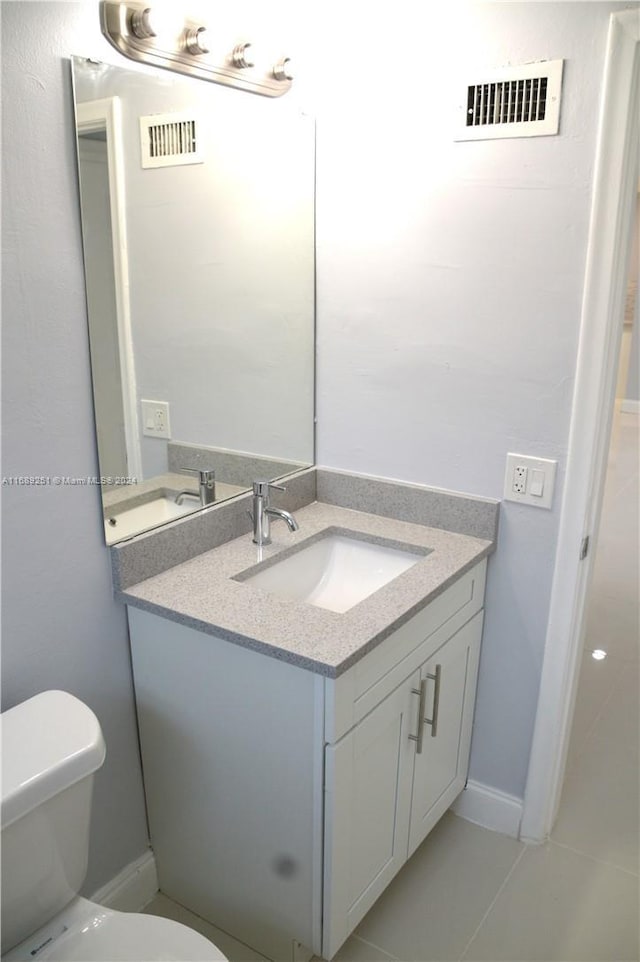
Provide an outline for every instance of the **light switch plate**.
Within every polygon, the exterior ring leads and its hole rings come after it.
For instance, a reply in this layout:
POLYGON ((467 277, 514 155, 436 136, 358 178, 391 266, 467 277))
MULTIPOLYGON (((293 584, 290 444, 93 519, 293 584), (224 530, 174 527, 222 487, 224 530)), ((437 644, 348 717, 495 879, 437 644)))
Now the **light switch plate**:
POLYGON ((519 502, 542 508, 550 509, 552 504, 557 464, 555 460, 537 458, 508 452, 507 456, 504 489, 504 500, 519 502))

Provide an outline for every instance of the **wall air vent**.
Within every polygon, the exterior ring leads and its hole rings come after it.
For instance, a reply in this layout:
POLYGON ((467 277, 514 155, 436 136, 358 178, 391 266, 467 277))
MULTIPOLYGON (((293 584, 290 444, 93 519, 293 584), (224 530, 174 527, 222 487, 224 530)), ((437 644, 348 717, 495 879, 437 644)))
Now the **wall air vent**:
POLYGON ((481 81, 468 85, 464 102, 460 104, 458 128, 454 139, 458 141, 554 135, 558 133, 563 60, 558 60, 528 64, 485 74, 481 81))
POLYGON ((191 164, 198 164, 204 162, 200 145, 197 119, 192 114, 172 113, 163 115, 158 114, 140 117, 141 154, 143 168, 153 168, 191 164))

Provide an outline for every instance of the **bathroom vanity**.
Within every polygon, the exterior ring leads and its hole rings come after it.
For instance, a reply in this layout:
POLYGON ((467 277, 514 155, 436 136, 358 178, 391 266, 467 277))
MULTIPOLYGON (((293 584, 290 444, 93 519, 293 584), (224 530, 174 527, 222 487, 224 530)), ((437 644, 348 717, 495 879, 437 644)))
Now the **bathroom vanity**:
POLYGON ((481 638, 486 558, 495 545, 498 504, 487 499, 313 466, 315 421, 314 123, 297 109, 279 113, 197 82, 136 74, 82 57, 72 60, 89 324, 105 538, 110 546, 116 595, 128 605, 137 712, 151 838, 162 891, 272 960, 302 962, 315 953, 330 959, 465 785, 481 638), (170 128, 185 114, 196 127, 201 160, 150 171, 140 163, 140 130, 150 135, 159 116, 170 128), (286 499, 270 509, 301 528, 291 533, 276 521, 271 544, 255 548, 247 514, 266 539, 266 481, 287 479, 286 499), (253 147, 260 141, 277 142, 288 164, 265 166, 253 147), (341 570, 323 568, 334 548, 347 551, 341 570), (183 232, 185 191, 200 200, 183 232), (181 336, 177 337, 174 306, 176 290, 190 294, 180 299, 181 336), (149 241, 167 236, 177 238, 173 245, 149 241))
POLYGON ((144 773, 152 840, 162 892, 272 959, 302 959, 314 953, 330 959, 464 787, 467 771, 482 625, 486 559, 493 541, 315 502, 296 513, 301 529, 293 535, 277 524, 269 548, 257 549, 247 534, 126 589, 144 773), (282 557, 294 559, 300 548, 335 531, 369 543, 401 546, 418 557, 410 568, 349 609, 338 613, 267 590, 249 579, 282 557))

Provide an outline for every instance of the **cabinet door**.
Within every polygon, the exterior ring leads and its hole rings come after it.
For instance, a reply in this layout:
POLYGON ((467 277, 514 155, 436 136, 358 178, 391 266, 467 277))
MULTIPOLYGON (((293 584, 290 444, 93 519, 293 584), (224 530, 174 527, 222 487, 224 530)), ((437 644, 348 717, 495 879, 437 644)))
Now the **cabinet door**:
POLYGON ((411 808, 408 855, 411 855, 464 787, 467 773, 483 613, 479 613, 447 641, 420 670, 420 684, 425 687, 425 721, 423 725, 421 753, 416 750, 411 808))
POLYGON ((416 672, 337 743, 326 748, 325 761, 325 855, 323 957, 330 959, 373 904, 406 860, 414 749, 408 735, 415 730, 417 698, 411 692, 418 684, 420 675, 416 672))

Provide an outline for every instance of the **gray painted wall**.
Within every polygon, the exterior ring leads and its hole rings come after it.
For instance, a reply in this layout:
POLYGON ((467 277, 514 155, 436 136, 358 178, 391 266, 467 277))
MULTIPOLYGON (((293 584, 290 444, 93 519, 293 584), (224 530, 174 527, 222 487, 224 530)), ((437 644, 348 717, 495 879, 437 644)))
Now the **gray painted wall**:
MULTIPOLYGON (((464 19, 439 10, 428 32, 417 4, 399 2, 362 22, 358 4, 340 6, 340 32, 318 6, 304 65, 319 78, 314 91, 319 122, 318 187, 319 463, 500 498, 505 454, 512 450, 560 459, 559 486, 551 513, 512 504, 504 506, 498 552, 492 563, 471 776, 491 786, 522 796, 543 653, 576 354, 595 142, 596 114, 609 12, 630 4, 574 3, 472 5, 464 19), (451 106, 442 93, 478 65, 567 57, 561 137, 459 145, 451 143, 451 106), (420 56, 394 67, 388 55, 420 37, 420 56), (344 37, 357 37, 358 68, 348 68, 344 37)), ((4 208, 4 475, 93 475, 96 471, 69 78, 66 59, 72 52, 120 63, 98 34, 95 3, 24 3, 3 3, 4 208)), ((6 707, 43 688, 58 686, 74 691, 97 711, 109 746, 108 762, 97 785, 89 891, 143 851, 146 839, 124 613, 112 600, 107 554, 103 544, 97 488, 5 488, 3 686, 6 707)))
MULTIPOLYGON (((98 475, 93 419, 70 78, 68 55, 84 48, 89 21, 86 4, 37 2, 2 2, 3 238, 3 376, 2 475, 84 477, 98 475)), ((96 780, 89 873, 85 890, 90 893, 146 850, 147 834, 134 708, 126 619, 123 607, 113 601, 109 560, 100 519, 100 492, 97 487, 63 486, 2 487, 3 511, 2 684, 3 710, 45 688, 63 688, 82 698, 97 714, 107 742, 107 760, 96 780)), ((94 34, 98 7, 91 3, 91 23, 94 34)))

